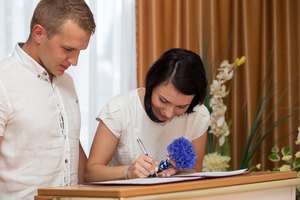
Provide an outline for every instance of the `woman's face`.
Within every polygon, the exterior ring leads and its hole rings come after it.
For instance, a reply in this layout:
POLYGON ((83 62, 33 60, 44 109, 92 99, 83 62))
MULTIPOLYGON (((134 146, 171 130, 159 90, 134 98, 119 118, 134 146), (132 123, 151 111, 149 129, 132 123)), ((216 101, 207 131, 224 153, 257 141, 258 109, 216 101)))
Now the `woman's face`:
POLYGON ((151 100, 152 104, 152 108, 155 115, 160 121, 164 122, 170 120, 174 117, 177 116, 184 114, 187 110, 193 99, 195 95, 185 95, 181 93, 174 87, 172 83, 168 82, 157 86, 153 88, 151 100))

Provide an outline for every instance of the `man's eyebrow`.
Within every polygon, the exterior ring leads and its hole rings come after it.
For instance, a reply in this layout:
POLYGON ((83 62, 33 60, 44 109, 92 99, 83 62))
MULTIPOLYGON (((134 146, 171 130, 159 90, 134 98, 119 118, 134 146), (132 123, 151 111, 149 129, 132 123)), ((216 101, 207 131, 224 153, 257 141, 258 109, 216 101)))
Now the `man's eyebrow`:
POLYGON ((65 48, 69 50, 78 50, 76 48, 66 45, 62 45, 64 49, 65 48))

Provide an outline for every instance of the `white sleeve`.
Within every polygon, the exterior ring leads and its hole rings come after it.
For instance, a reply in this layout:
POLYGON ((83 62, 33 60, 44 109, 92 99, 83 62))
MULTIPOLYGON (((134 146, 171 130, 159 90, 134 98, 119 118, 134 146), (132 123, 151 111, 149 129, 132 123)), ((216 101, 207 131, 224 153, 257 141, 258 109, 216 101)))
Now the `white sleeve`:
POLYGON ((199 137, 205 133, 207 131, 210 124, 210 114, 206 106, 202 105, 195 108, 198 108, 195 110, 196 114, 196 119, 195 117, 194 126, 192 127, 196 128, 191 132, 195 134, 191 136, 193 137, 191 138, 195 139, 199 137))
POLYGON ((108 128, 117 138, 120 138, 122 129, 122 114, 121 109, 117 101, 109 101, 104 107, 100 113, 96 118, 97 122, 101 120, 108 128))

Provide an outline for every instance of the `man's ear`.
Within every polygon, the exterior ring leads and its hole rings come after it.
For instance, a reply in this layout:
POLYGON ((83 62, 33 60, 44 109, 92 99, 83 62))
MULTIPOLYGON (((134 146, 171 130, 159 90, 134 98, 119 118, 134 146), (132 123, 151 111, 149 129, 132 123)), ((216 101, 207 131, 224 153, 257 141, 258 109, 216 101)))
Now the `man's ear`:
POLYGON ((43 40, 46 36, 47 37, 45 28, 41 25, 39 24, 35 24, 37 25, 34 25, 32 29, 32 34, 31 32, 33 40, 38 44, 40 44, 43 40))

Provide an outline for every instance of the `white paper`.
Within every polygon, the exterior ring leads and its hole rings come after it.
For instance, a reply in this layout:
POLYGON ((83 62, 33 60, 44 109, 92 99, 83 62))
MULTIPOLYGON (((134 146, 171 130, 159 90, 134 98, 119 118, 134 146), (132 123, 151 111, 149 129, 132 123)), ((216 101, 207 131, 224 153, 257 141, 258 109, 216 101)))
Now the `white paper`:
POLYGON ((169 177, 158 177, 144 178, 140 178, 124 180, 102 181, 104 182, 90 182, 89 184, 113 185, 149 185, 160 184, 185 181, 203 179, 207 177, 221 177, 232 176, 245 173, 247 169, 242 169, 240 170, 229 171, 223 172, 206 172, 192 173, 188 174, 176 175, 169 177))
POLYGON ((162 177, 144 178, 140 178, 124 180, 105 181, 103 182, 92 182, 92 184, 96 184, 113 185, 150 185, 168 183, 177 182, 191 180, 201 179, 203 177, 177 177, 171 176, 173 177, 162 177))
POLYGON ((196 177, 194 176, 199 177, 222 177, 238 175, 244 173, 248 172, 247 171, 247 169, 241 169, 239 170, 230 171, 214 172, 204 172, 192 173, 184 174, 174 175, 177 177, 196 177))

